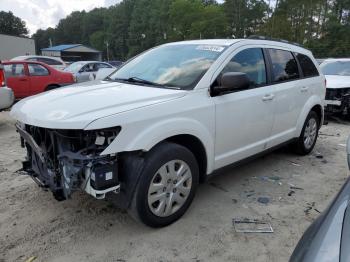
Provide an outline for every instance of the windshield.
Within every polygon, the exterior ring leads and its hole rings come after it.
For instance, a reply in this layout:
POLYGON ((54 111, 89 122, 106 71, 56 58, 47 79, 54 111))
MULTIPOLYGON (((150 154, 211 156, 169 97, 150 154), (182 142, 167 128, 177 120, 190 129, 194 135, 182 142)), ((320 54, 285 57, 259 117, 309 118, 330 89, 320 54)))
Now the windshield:
POLYGON ((320 67, 324 75, 335 75, 346 76, 350 76, 350 61, 336 61, 334 62, 326 62, 322 63, 320 67))
POLYGON ((224 51, 225 47, 213 45, 178 44, 180 45, 167 45, 158 47, 150 50, 136 57, 107 78, 107 80, 122 81, 133 79, 134 82, 142 80, 144 83, 156 86, 161 86, 180 89, 193 89, 212 64, 219 56, 224 51))
POLYGON ((86 63, 80 62, 77 62, 73 63, 64 69, 64 71, 75 72, 79 71, 86 63))

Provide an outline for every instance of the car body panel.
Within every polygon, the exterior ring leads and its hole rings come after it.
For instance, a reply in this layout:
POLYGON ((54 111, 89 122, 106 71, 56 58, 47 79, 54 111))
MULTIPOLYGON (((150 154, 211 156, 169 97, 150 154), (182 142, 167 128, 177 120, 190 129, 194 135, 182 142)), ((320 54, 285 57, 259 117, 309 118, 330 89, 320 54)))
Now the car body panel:
POLYGON ((345 76, 329 75, 325 75, 327 82, 327 88, 335 89, 342 88, 349 88, 350 90, 350 76, 345 76))
POLYGON ((41 62, 46 64, 56 69, 57 70, 61 70, 61 71, 65 69, 67 65, 66 64, 61 58, 57 57, 43 56, 39 56, 30 55, 26 56, 19 56, 11 59, 11 61, 32 61, 41 62))
POLYGON ((14 100, 14 94, 12 89, 7 87, 8 86, 2 86, 4 87, 0 87, 0 111, 8 108, 13 104, 14 100))
POLYGON ((14 61, 3 62, 4 66, 18 65, 22 65, 24 69, 23 73, 19 75, 11 75, 6 77, 8 86, 12 88, 14 92, 15 98, 18 99, 37 94, 45 91, 48 86, 61 86, 74 83, 74 80, 72 74, 60 71, 53 68, 43 63, 38 62, 26 61, 19 61, 14 61), (49 75, 30 75, 28 65, 38 65, 44 67, 47 71, 49 75))
POLYGON ((84 129, 88 124, 94 120, 111 115, 118 114, 127 111, 181 97, 185 95, 186 91, 166 89, 160 89, 149 87, 137 86, 115 82, 93 81, 78 85, 74 85, 44 93, 18 102, 12 111, 12 115, 20 121, 28 124, 47 128, 68 129, 84 129))

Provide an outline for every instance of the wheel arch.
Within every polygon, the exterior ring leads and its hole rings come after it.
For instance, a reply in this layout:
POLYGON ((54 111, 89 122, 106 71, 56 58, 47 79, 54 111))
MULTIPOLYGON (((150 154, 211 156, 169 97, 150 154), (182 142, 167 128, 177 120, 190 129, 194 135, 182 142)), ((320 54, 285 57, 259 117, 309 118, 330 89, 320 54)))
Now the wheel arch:
POLYGON ((319 117, 320 123, 320 127, 322 126, 323 122, 324 114, 323 103, 319 96, 313 96, 309 98, 309 99, 306 103, 302 111, 299 116, 297 124, 296 132, 295 137, 299 137, 301 133, 305 121, 310 111, 315 111, 316 113, 319 117))

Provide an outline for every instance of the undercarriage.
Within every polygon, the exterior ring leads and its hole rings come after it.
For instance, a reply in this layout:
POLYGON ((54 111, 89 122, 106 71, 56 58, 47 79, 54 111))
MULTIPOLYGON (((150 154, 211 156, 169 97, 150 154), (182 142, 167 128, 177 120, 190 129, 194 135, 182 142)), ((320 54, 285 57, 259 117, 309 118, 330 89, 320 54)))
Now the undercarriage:
POLYGON ((105 195, 110 192, 118 193, 120 188, 118 176, 118 162, 117 155, 101 155, 101 152, 110 144, 120 131, 120 127, 98 130, 84 131, 86 130, 70 130, 50 129, 21 124, 17 122, 16 127, 21 137, 21 146, 27 149, 26 161, 23 162, 23 171, 30 175, 39 186, 51 190, 55 198, 60 201, 69 198, 73 192, 80 190, 84 191, 98 199, 105 198, 105 195))
POLYGON ((345 88, 333 89, 327 88, 326 93, 326 105, 325 109, 327 113, 340 113, 344 115, 349 115, 350 113, 350 88, 345 88))

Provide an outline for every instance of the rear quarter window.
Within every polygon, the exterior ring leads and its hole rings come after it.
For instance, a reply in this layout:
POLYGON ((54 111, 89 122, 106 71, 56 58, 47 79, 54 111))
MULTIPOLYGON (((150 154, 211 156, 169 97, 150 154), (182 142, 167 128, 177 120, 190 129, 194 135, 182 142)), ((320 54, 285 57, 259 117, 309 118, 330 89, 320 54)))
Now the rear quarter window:
POLYGON ((268 49, 269 54, 270 54, 272 66, 272 80, 275 84, 276 83, 293 80, 299 78, 299 71, 297 63, 293 55, 290 51, 275 49, 268 49))
POLYGON ((312 61, 307 55, 301 54, 296 54, 296 56, 298 60, 303 73, 303 76, 306 77, 310 77, 319 76, 319 73, 316 67, 312 61))
POLYGON ((22 64, 6 64, 8 65, 4 65, 5 78, 6 77, 20 77, 25 76, 24 65, 22 64))

